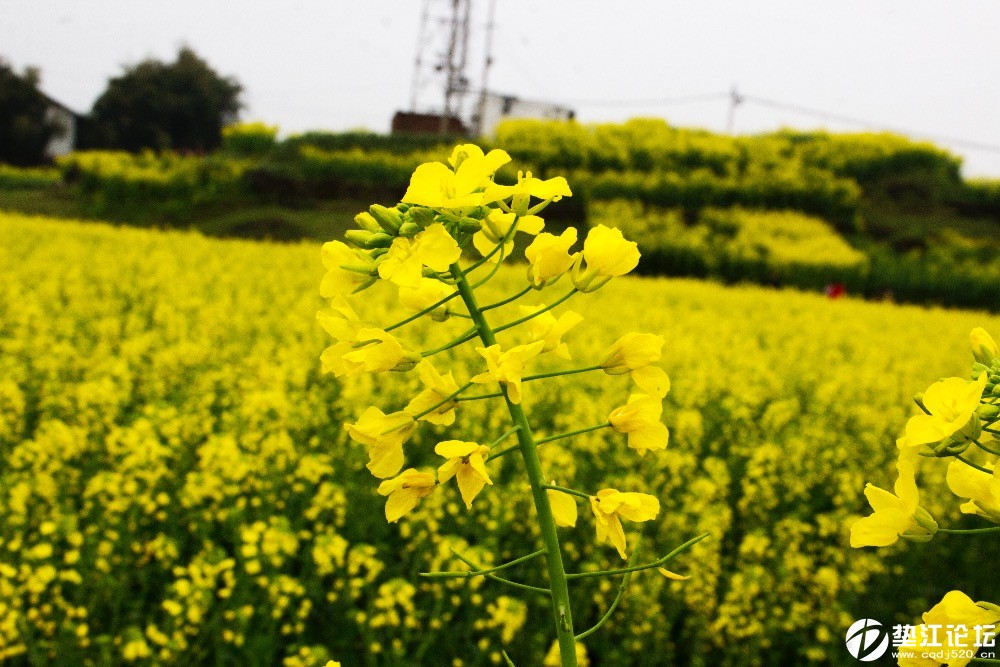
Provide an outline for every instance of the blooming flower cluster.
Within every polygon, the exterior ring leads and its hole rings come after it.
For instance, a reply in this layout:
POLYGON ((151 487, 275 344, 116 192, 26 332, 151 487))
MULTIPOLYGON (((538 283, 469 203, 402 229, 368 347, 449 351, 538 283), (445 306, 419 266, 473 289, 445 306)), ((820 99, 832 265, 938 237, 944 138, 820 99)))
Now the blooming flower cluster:
MULTIPOLYGON (((335 342, 322 353, 323 370, 339 376, 416 371, 423 389, 401 408, 390 411, 372 405, 344 425, 351 438, 367 449, 369 472, 381 480, 376 491, 386 497, 385 516, 395 523, 454 478, 467 509, 492 481, 491 464, 510 452, 519 451, 527 468, 552 588, 558 641, 565 664, 575 664, 574 641, 556 526, 576 526, 576 496, 590 501, 598 543, 611 543, 623 560, 628 557, 623 520, 646 523, 659 515, 659 499, 649 494, 608 488, 589 493, 546 483, 535 449, 548 442, 606 428, 626 436, 627 446, 641 455, 667 448, 668 430, 661 421, 662 402, 670 387, 668 375, 655 364, 661 359, 664 337, 647 333, 629 333, 616 340, 594 366, 532 374, 531 367, 542 358, 574 359, 566 339, 584 319, 574 311, 552 312, 575 294, 592 292, 634 269, 641 258, 635 243, 625 239, 619 230, 599 225, 590 230, 577 250, 578 232, 571 226, 557 235, 545 231, 545 220, 539 215, 549 204, 573 195, 564 177, 542 180, 522 172, 513 186, 494 182, 496 171, 511 160, 504 151, 459 144, 446 163, 430 162, 416 168, 402 202, 391 208, 375 206, 355 217, 359 228, 322 247, 325 272, 319 291, 331 304, 316 317, 335 342), (611 376, 628 374, 638 389, 623 405, 611 411, 605 423, 539 439, 534 436, 524 404, 529 381, 600 370, 611 376), (408 442, 422 420, 438 427, 459 428, 463 401, 494 399, 507 406, 511 428, 489 443, 457 439, 440 440, 433 451, 442 461, 436 470, 406 467, 408 442), (518 231, 533 238, 525 250, 527 280, 522 290, 493 304, 481 304, 476 295, 513 251, 518 231), (395 286, 399 304, 411 314, 391 325, 366 323, 352 304, 355 295, 380 283, 395 286), (424 317, 440 324, 458 319, 471 321, 473 327, 437 348, 419 351, 397 331, 424 317), (477 339, 481 363, 462 383, 455 366, 443 370, 431 358, 477 339), (488 320, 522 297, 547 290, 565 277, 571 285, 570 291, 550 302, 519 306, 519 317, 498 325, 488 320), (480 384, 499 390, 471 395, 465 392, 480 384), (462 262, 463 253, 477 251, 478 259, 462 262), (517 445, 502 444, 515 436, 517 445)), ((672 578, 662 559, 640 569, 658 568, 672 578)))
MULTIPOLYGON (((1000 480, 996 475, 1000 453, 996 436, 1000 436, 1000 353, 992 337, 983 328, 975 328, 969 336, 974 360, 971 380, 957 377, 946 378, 934 383, 914 399, 921 412, 908 420, 903 434, 898 440, 897 480, 894 494, 868 483, 865 494, 874 512, 851 525, 851 547, 890 546, 901 538, 918 542, 928 541, 940 532, 958 534, 1000 531, 1000 480), (914 471, 921 458, 950 459, 946 476, 947 487, 958 497, 968 501, 960 506, 963 513, 977 515, 995 525, 969 529, 941 528, 927 510, 921 507, 914 471)), ((960 591, 950 591, 942 601, 923 616, 926 625, 961 624, 968 627, 996 623, 1000 618, 1000 607, 988 602, 974 603, 960 591)), ((929 652, 919 657, 901 656, 899 664, 908 666, 943 664, 962 667, 970 662, 977 649, 970 636, 963 639, 951 639, 947 651, 929 652)), ((925 625, 918 625, 917 635, 924 633, 925 625)))

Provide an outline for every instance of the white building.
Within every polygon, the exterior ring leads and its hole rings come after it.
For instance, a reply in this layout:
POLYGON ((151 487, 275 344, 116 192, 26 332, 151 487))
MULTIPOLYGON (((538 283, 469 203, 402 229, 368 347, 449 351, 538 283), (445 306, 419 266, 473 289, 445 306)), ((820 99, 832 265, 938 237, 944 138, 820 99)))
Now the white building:
POLYGON ((46 111, 46 119, 53 121, 60 127, 61 131, 53 136, 46 148, 46 156, 52 159, 68 154, 74 150, 77 142, 78 126, 81 116, 69 108, 46 95, 49 105, 46 111))
POLYGON ((553 103, 520 99, 516 96, 496 93, 488 93, 480 98, 479 122, 477 125, 479 136, 491 136, 500 122, 505 119, 514 118, 548 119, 553 120, 572 120, 575 116, 575 111, 569 107, 553 103))

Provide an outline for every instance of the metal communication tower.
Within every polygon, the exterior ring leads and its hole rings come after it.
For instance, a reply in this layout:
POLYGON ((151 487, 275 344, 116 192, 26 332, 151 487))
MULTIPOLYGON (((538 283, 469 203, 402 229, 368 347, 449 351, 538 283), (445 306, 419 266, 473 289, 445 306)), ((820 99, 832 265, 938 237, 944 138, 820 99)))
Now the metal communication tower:
MULTIPOLYGON (((425 88, 431 87, 443 93, 443 103, 440 109, 442 134, 446 131, 452 118, 462 118, 465 111, 464 106, 466 95, 472 91, 470 80, 466 73, 470 58, 470 38, 472 30, 472 0, 425 0, 421 16, 411 89, 410 111, 417 112, 423 100, 425 88)), ((485 94, 485 82, 492 60, 490 52, 491 48, 495 0, 490 0, 489 12, 490 17, 486 30, 482 93, 485 94)), ((481 108, 483 96, 476 105, 481 108)))

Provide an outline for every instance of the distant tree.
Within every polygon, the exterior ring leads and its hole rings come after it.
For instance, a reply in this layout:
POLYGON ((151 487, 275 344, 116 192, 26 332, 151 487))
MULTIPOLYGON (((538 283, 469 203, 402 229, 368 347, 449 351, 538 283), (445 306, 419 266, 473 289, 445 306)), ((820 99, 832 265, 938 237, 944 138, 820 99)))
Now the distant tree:
POLYGON ((23 74, 19 74, 4 60, 0 58, 0 161, 20 166, 37 165, 47 160, 46 149, 51 139, 66 130, 47 114, 52 102, 39 90, 40 74, 36 68, 26 68, 23 74))
POLYGON ((205 151, 215 149, 221 144, 221 129, 236 120, 241 106, 242 86, 232 77, 220 76, 190 48, 185 47, 180 50, 174 63, 165 63, 151 58, 127 68, 121 76, 109 80, 107 88, 95 102, 91 114, 91 126, 87 143, 93 146, 137 151, 145 148, 205 151))

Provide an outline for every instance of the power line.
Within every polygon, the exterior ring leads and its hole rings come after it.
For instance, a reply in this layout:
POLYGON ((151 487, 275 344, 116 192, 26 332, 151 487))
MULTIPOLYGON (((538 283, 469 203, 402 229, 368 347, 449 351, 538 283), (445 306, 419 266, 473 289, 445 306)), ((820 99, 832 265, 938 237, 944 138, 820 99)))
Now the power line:
POLYGON ((761 106, 784 110, 842 123, 850 124, 908 135, 922 137, 932 140, 972 149, 990 152, 1000 153, 1000 145, 991 144, 943 135, 940 135, 893 126, 858 118, 782 102, 747 94, 741 94, 742 100, 754 103, 761 106))
POLYGON ((685 96, 654 98, 646 99, 624 100, 593 99, 589 100, 573 99, 568 100, 567 103, 579 106, 600 107, 627 106, 661 106, 677 104, 682 104, 729 99, 730 92, 714 92, 685 96))
POLYGON ((737 92, 734 86, 733 90, 681 96, 639 99, 570 99, 566 103, 584 107, 666 106, 701 102, 727 100, 730 104, 728 125, 731 133, 735 108, 746 101, 760 106, 802 114, 830 121, 854 125, 871 129, 909 135, 968 149, 1000 154, 1000 145, 905 128, 795 104, 783 102, 755 95, 737 92))

